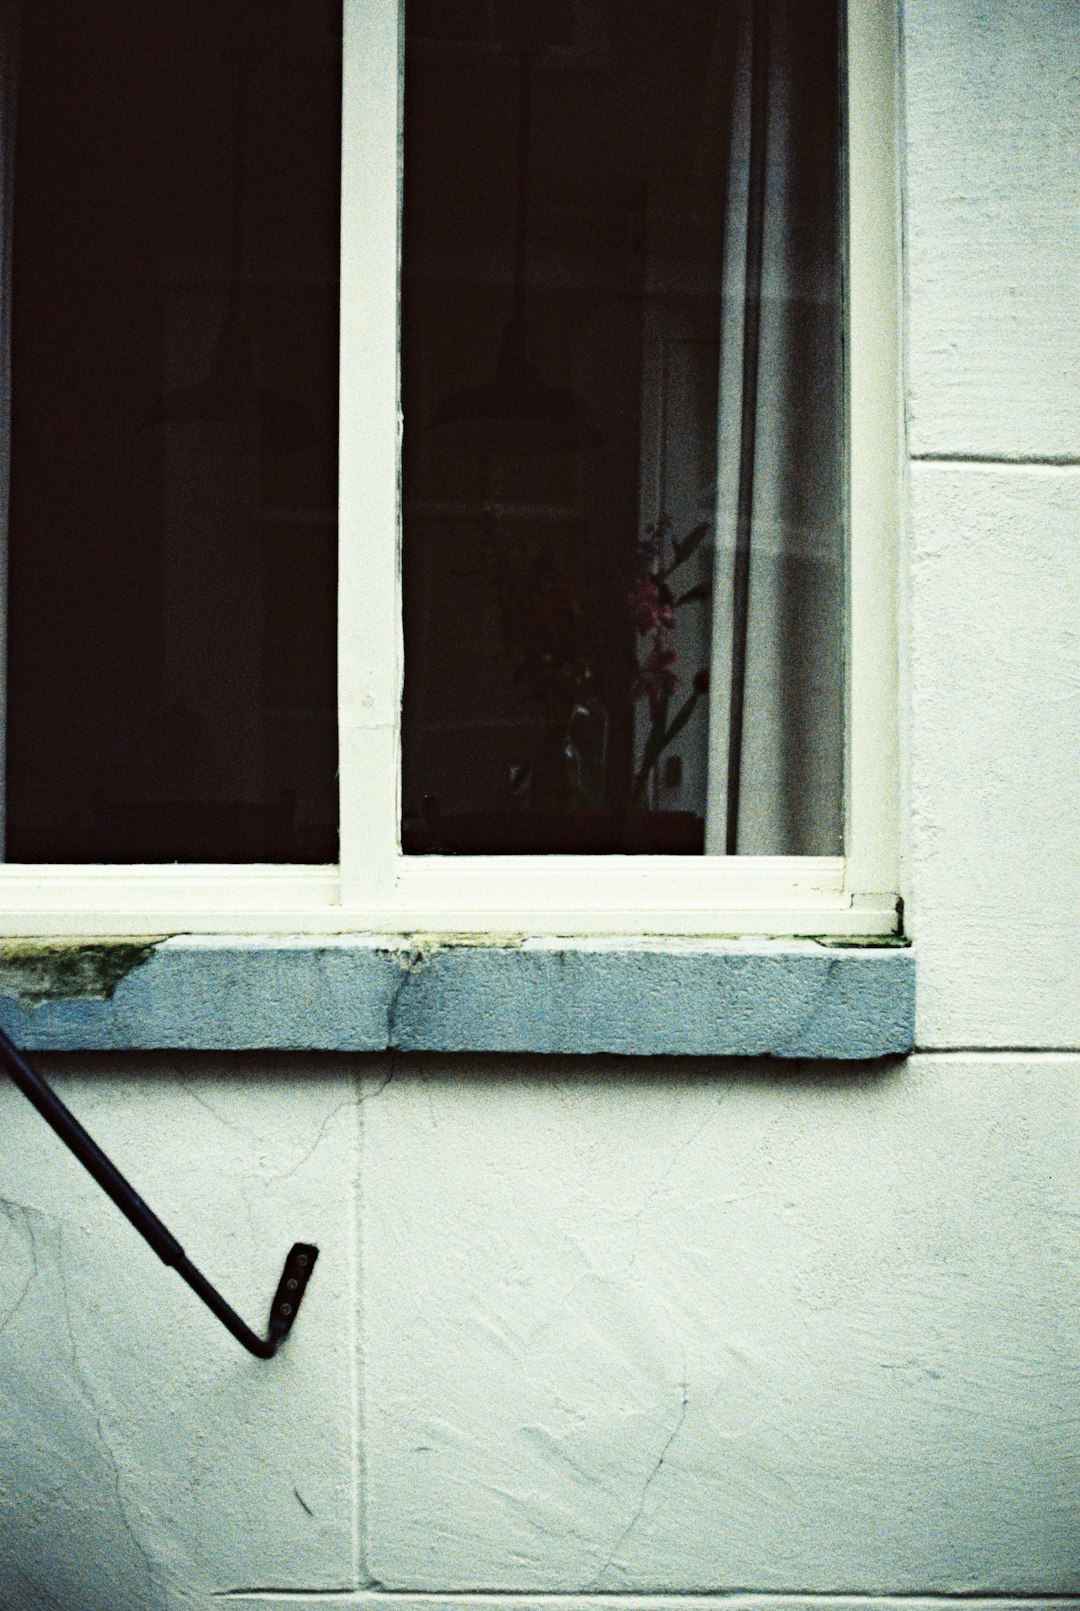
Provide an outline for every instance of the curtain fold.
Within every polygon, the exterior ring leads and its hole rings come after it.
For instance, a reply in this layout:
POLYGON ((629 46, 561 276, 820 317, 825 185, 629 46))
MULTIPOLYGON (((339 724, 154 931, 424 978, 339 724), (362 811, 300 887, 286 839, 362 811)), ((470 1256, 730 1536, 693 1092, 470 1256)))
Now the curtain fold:
POLYGON ((739 0, 721 319, 707 851, 763 855, 833 855, 842 853, 845 575, 843 356, 838 15, 834 0, 739 0))

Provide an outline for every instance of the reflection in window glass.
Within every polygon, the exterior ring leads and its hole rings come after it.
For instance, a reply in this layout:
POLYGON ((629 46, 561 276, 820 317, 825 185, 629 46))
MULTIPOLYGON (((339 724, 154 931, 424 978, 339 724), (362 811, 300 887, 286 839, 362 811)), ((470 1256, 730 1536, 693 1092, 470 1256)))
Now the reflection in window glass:
POLYGON ((337 859, 335 676, 337 362, 341 5, 243 0, 36 0, 6 9, 18 103, 14 143, 12 288, 7 859, 25 861, 325 861, 337 859))
POLYGON ((402 350, 405 661, 402 840, 406 852, 626 852, 836 854, 842 850, 844 552, 838 0, 570 0, 567 5, 411 0, 407 8, 402 350))

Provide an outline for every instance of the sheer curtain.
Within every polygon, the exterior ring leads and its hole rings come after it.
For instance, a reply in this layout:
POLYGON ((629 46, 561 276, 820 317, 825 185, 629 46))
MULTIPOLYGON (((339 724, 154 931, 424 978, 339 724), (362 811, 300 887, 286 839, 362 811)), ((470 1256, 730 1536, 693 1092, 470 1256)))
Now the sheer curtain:
POLYGON ((845 571, 842 276, 838 18, 833 0, 735 0, 738 17, 721 321, 707 852, 767 855, 834 855, 842 852, 845 571))

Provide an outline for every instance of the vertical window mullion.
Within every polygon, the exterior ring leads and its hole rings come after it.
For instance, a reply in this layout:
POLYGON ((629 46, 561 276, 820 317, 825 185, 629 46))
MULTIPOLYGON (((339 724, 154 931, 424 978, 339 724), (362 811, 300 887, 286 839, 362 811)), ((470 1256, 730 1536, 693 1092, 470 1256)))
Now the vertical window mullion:
POLYGON ((898 21, 894 0, 848 0, 847 11, 847 202, 849 481, 850 560, 847 647, 847 786, 845 847, 848 888, 856 893, 895 890, 898 878, 898 751, 897 536, 902 405, 900 374, 896 70, 898 21))
POLYGON ((400 64, 398 0, 344 0, 340 394, 339 587, 338 628, 342 903, 361 906, 391 897, 397 848, 399 719, 401 676, 400 594, 397 531, 399 407, 397 350, 400 64))

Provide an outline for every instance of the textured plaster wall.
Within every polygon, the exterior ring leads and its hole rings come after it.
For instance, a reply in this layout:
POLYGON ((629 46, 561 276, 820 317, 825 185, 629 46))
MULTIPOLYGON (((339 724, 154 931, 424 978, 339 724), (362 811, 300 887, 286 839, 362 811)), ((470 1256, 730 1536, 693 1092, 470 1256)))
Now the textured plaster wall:
POLYGON ((492 1057, 74 1054, 47 1062, 65 1096, 244 1313, 260 1321, 288 1244, 303 1236, 324 1250, 293 1338, 270 1365, 249 1360, 150 1255, 12 1089, 0 1087, 0 1605, 18 1611, 141 1611, 218 1605, 596 1607, 702 1611, 714 1594, 733 1607, 788 1611, 826 1593, 837 1610, 902 1602, 930 1611, 958 1595, 1029 1606, 1080 1598, 1080 1331, 1080 995, 1077 984, 1080 642, 1075 623, 1080 525, 1076 198, 1080 11, 1072 0, 907 0, 905 38, 910 485, 907 581, 907 906, 919 960, 919 1054, 887 1065, 492 1057))
POLYGON ((909 910, 920 953, 920 1045, 1076 1048, 1080 1043, 1080 970, 1075 961, 1080 899, 1080 315, 1080 9, 1075 0, 905 0, 905 21, 909 442, 911 453, 909 540, 910 808, 909 910))
POLYGON ((276 1060, 261 1054, 182 1062, 141 1053, 137 1073, 102 1055, 58 1084, 246 1314, 259 1319, 293 1236, 311 1237, 324 1250, 294 1335, 272 1364, 250 1361, 150 1255, 14 1092, 4 1091, 3 1315, 0 1319, 0 1602, 7 1606, 210 1607, 214 1591, 253 1589, 569 1592, 777 1591, 1073 1593, 1080 1581, 1076 1512, 1080 1410, 1074 1291, 1080 1190, 1077 1059, 936 1054, 882 1067, 527 1059, 276 1060))

